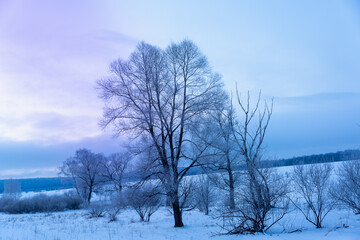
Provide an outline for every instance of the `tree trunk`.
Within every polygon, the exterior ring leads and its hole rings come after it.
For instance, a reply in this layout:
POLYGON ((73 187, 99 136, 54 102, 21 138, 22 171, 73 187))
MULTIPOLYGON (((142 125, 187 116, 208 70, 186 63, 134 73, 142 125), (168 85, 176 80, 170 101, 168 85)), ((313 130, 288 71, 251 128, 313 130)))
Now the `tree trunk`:
POLYGON ((91 185, 89 189, 88 200, 87 198, 88 203, 90 203, 92 194, 92 187, 91 185))
POLYGON ((175 223, 174 227, 182 227, 184 226, 182 220, 182 211, 181 213, 179 202, 177 198, 177 201, 173 202, 172 204, 174 219, 175 223))
POLYGON ((208 215, 209 213, 209 207, 207 205, 205 208, 205 215, 208 215))
POLYGON ((234 210, 235 208, 235 198, 234 193, 235 189, 234 182, 234 178, 231 166, 231 163, 228 151, 227 153, 227 168, 229 179, 229 206, 231 210, 234 210))
MULTIPOLYGON (((322 228, 321 220, 320 220, 318 216, 316 219, 316 228, 322 228)), ((321 214, 321 213, 320 212, 320 214, 321 214)))
POLYGON ((233 210, 235 209, 235 192, 234 181, 232 180, 231 179, 229 183, 230 191, 230 209, 233 210))

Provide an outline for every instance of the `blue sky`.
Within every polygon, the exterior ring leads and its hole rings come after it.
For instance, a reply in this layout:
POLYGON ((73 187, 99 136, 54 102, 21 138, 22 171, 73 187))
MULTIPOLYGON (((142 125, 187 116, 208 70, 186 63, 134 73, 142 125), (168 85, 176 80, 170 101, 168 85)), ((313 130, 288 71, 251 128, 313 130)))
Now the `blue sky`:
POLYGON ((84 147, 107 153, 117 151, 123 143, 111 137, 111 131, 103 131, 97 126, 102 113, 102 103, 95 90, 95 80, 107 75, 109 62, 117 58, 126 58, 134 49, 137 43, 142 40, 164 48, 172 41, 178 41, 187 38, 195 42, 208 58, 214 70, 222 74, 225 86, 229 91, 234 90, 236 81, 241 92, 251 91, 255 95, 260 89, 265 97, 274 97, 274 112, 266 142, 268 155, 277 158, 341 150, 360 147, 360 4, 356 1, 177 1, 20 1, 0 0, 0 178, 11 177, 52 176, 63 160, 72 155, 77 148, 84 147))

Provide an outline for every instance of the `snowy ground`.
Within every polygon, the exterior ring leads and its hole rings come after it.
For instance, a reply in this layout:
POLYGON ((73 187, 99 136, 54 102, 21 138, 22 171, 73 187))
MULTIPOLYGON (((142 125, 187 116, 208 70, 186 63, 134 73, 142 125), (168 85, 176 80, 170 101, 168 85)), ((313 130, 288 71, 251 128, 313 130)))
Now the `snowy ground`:
POLYGON ((45 214, 30 214, 16 215, 0 214, 0 240, 14 239, 25 240, 35 239, 39 240, 46 239, 50 240, 69 239, 73 240, 80 239, 107 239, 111 240, 122 239, 142 239, 171 240, 212 239, 216 240, 229 239, 247 239, 252 240, 268 239, 281 240, 285 239, 300 240, 326 239, 337 240, 360 240, 360 216, 356 216, 347 210, 337 210, 331 213, 325 221, 325 227, 319 230, 308 224, 298 212, 292 212, 281 222, 272 229, 266 235, 262 234, 241 236, 216 236, 220 228, 216 225, 217 221, 197 211, 189 212, 185 213, 184 218, 185 227, 178 229, 172 228, 173 220, 171 215, 164 207, 157 212, 153 216, 150 223, 142 223, 138 221, 138 217, 134 211, 128 210, 122 212, 119 216, 119 221, 109 223, 107 218, 89 218, 88 212, 84 210, 45 214), (298 229, 302 230, 292 233, 287 233, 298 229), (283 232, 285 227, 287 232, 283 232))
MULTIPOLYGON (((312 225, 306 221, 299 211, 295 210, 284 217, 280 222, 275 225, 265 234, 229 236, 223 235, 219 235, 221 228, 216 224, 220 224, 219 219, 214 219, 210 216, 206 216, 202 213, 197 211, 185 212, 183 219, 185 226, 184 228, 173 228, 173 217, 166 208, 162 208, 152 216, 150 223, 144 223, 140 222, 137 214, 132 210, 123 210, 118 217, 118 221, 108 223, 108 217, 102 218, 89 218, 89 214, 87 210, 70 211, 55 213, 48 213, 13 215, 0 213, 0 240, 14 239, 25 240, 54 240, 67 239, 71 240, 84 239, 107 239, 111 240, 122 239, 127 239, 184 240, 200 240, 204 239, 225 240, 241 239, 252 240, 263 240, 267 239, 280 240, 285 240, 289 239, 294 240, 360 240, 360 215, 355 215, 350 211, 346 209, 337 209, 333 211, 325 218, 322 229, 317 229, 312 225)), ((292 167, 282 167, 277 169, 282 173, 291 172, 292 167)), ((59 194, 69 190, 56 191, 42 192, 46 194, 59 194)), ((35 193, 27 193, 22 195, 23 198, 32 197, 35 193)), ((335 169, 339 167, 339 163, 333 163, 335 169)), ((101 200, 99 196, 95 196, 93 200, 101 200)))

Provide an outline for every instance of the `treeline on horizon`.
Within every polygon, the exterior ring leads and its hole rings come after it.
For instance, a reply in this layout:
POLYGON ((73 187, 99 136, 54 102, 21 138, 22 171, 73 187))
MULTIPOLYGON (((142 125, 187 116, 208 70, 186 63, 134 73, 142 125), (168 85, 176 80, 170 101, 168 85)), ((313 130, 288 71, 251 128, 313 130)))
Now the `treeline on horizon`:
POLYGON ((360 159, 360 150, 353 150, 355 149, 351 150, 339 151, 334 153, 316 154, 297 157, 290 158, 286 159, 274 160, 262 161, 265 166, 279 167, 284 166, 303 165, 310 164, 323 163, 336 162, 360 159))
MULTIPOLYGON (((354 160, 360 159, 360 150, 346 150, 344 151, 339 151, 334 153, 316 154, 303 156, 277 160, 263 160, 263 167, 277 167, 299 165, 303 165, 321 163, 325 163, 345 161, 354 160)), ((22 192, 35 192, 48 191, 73 188, 73 184, 70 178, 51 177, 49 178, 36 178, 14 179, 20 182, 22 192)), ((201 174, 202 170, 199 166, 190 170, 187 175, 194 175, 201 174)), ((130 181, 137 180, 136 173, 128 173, 123 180, 130 181)), ((4 183, 9 179, 0 180, 0 193, 4 193, 4 183)), ((236 170, 241 170, 245 166, 238 166, 236 170)))
MULTIPOLYGON (((260 167, 279 167, 288 166, 303 165, 321 163, 325 163, 338 162, 343 161, 356 160, 360 159, 360 150, 351 149, 353 150, 349 150, 339 151, 334 153, 316 154, 289 158, 285 159, 273 160, 262 160, 260 167)), ((202 173, 201 168, 195 168, 190 170, 188 175, 194 175, 202 173)), ((241 170, 244 169, 245 165, 240 165, 234 168, 237 170, 241 170)))

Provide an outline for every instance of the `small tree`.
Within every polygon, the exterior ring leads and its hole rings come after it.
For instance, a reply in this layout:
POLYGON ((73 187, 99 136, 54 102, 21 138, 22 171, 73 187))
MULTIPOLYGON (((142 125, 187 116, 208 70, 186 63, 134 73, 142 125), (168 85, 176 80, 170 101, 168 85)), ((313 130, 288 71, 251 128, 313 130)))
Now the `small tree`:
POLYGON ((126 153, 114 153, 104 159, 103 164, 103 166, 101 175, 105 181, 111 182, 114 186, 114 187, 117 192, 121 192, 123 187, 123 180, 125 172, 128 168, 129 162, 131 159, 130 154, 126 153))
POLYGON ((104 183, 104 179, 101 175, 104 158, 101 154, 93 154, 90 150, 84 149, 80 149, 76 151, 75 156, 65 160, 60 168, 60 174, 61 174, 67 177, 71 177, 73 181, 75 188, 77 192, 81 198, 89 203, 91 199, 93 192, 97 190, 104 183))
POLYGON ((162 200, 160 192, 156 187, 149 183, 143 185, 127 189, 124 193, 125 200, 125 204, 129 206, 135 210, 138 214, 140 218, 140 221, 144 221, 149 222, 152 215, 154 213, 158 210, 161 204, 162 200))
POLYGON ((197 179, 195 191, 195 196, 196 204, 198 209, 203 212, 207 215, 209 214, 211 204, 213 203, 215 199, 215 195, 214 188, 211 184, 211 182, 208 176, 204 174, 203 174, 199 176, 198 175, 197 179))
POLYGON ((338 171, 338 177, 336 185, 335 183, 335 188, 332 192, 332 196, 339 201, 353 210, 355 214, 360 214, 360 160, 354 160, 352 161, 347 161, 342 163, 338 171))
POLYGON ((322 228, 322 223, 324 219, 330 211, 334 209, 336 202, 336 200, 330 196, 330 191, 332 187, 330 176, 331 178, 332 169, 331 165, 327 164, 313 164, 309 166, 298 165, 294 168, 293 177, 294 186, 296 191, 300 197, 300 202, 292 201, 297 209, 304 215, 305 219, 314 225, 318 228, 322 228), (306 202, 302 204, 301 200, 306 202))
POLYGON ((16 200, 20 198, 21 194, 21 185, 19 181, 11 179, 4 182, 4 196, 5 196, 12 199, 16 200))

